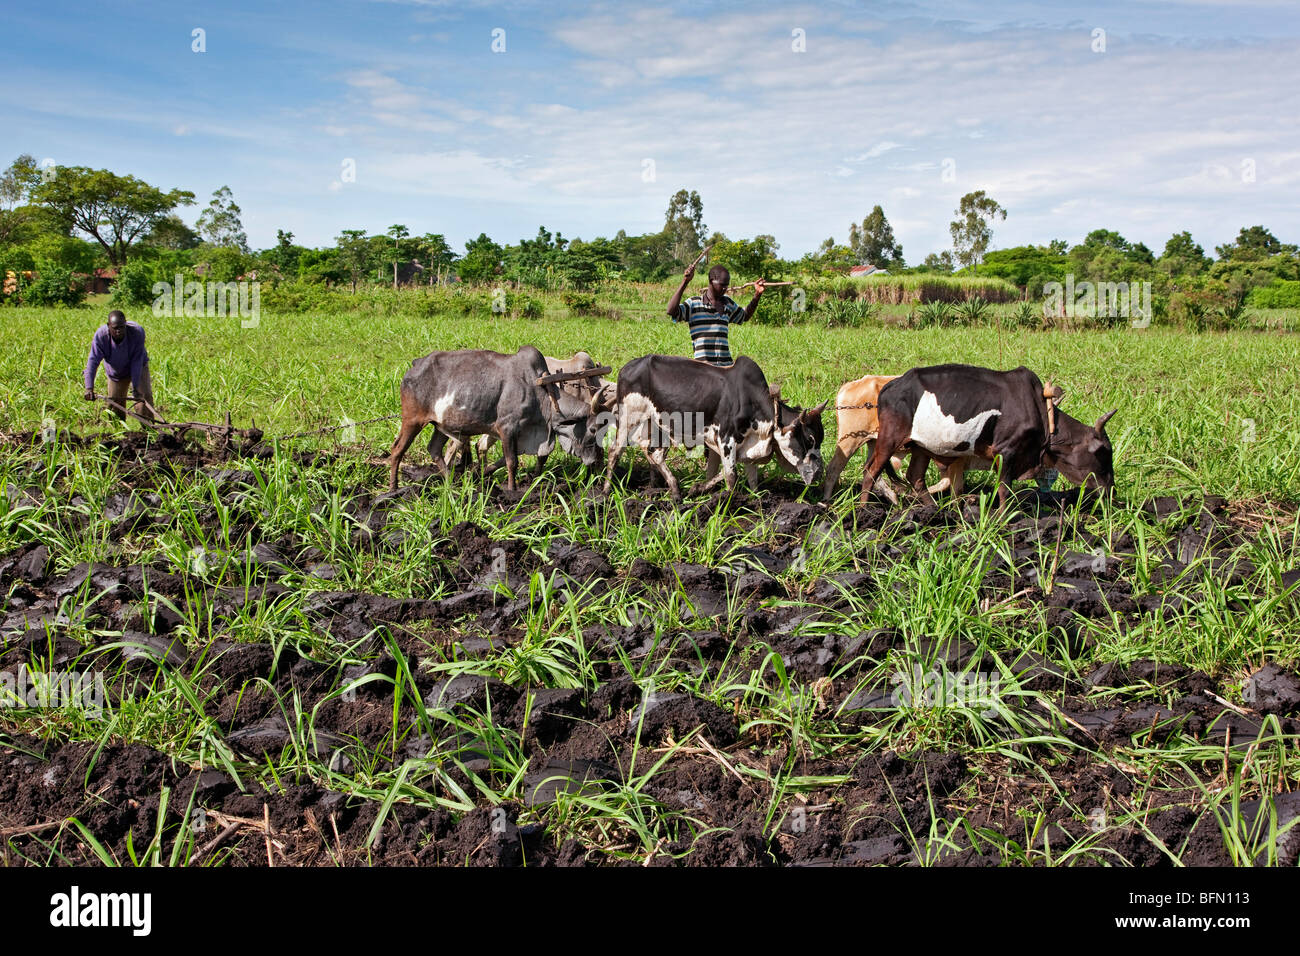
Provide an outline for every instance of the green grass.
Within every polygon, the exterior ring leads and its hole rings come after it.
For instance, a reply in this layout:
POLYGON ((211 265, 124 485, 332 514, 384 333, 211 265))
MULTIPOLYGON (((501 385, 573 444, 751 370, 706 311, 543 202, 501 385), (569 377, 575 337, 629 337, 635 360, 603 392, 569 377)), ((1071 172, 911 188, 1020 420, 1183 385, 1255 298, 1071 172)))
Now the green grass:
MULTIPOLYGON (((1171 329, 1053 332, 983 328, 870 329, 748 325, 732 328, 732 351, 753 357, 790 400, 807 406, 833 397, 840 384, 864 374, 900 373, 914 366, 956 361, 1003 369, 1023 364, 1065 388, 1064 410, 1089 423, 1114 406, 1120 410, 1108 430, 1115 444, 1119 485, 1137 496, 1199 489, 1232 497, 1300 497, 1300 338, 1247 332, 1192 335, 1171 329)), ((688 354, 686 328, 654 313, 640 319, 558 318, 504 320, 491 316, 461 316, 263 315, 258 329, 242 329, 237 319, 156 318, 135 313, 147 330, 155 395, 169 419, 220 422, 228 410, 237 426, 253 423, 275 436, 396 412, 399 384, 412 359, 435 349, 486 348, 510 352, 528 343, 553 356, 584 350, 616 369, 632 358, 651 353, 688 354)), ((82 402, 80 379, 91 334, 104 317, 88 310, 0 310, 0 326, 12 341, 26 343, 0 356, 0 429, 34 429, 50 418, 58 427, 84 433, 106 420, 99 406, 82 402)), ((396 429, 386 422, 356 428, 357 439, 375 454, 385 453, 396 429)), ((827 453, 833 445, 833 416, 827 414, 827 453)))

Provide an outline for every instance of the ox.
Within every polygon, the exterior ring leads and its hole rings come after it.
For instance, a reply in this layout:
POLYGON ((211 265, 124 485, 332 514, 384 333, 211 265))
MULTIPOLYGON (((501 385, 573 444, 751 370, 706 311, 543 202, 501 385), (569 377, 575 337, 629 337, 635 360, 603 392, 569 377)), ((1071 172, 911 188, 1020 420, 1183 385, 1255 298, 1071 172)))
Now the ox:
POLYGON ((509 490, 515 490, 518 457, 522 454, 537 455, 539 474, 558 437, 559 445, 592 468, 600 462, 600 451, 588 408, 581 415, 565 416, 561 411, 559 386, 538 382, 550 373, 539 350, 525 345, 514 355, 478 350, 435 352, 413 361, 401 384, 402 425, 390 453, 390 490, 396 490, 399 464, 410 445, 427 423, 436 427, 427 447, 438 471, 445 476, 449 472, 441 453, 448 438, 463 441, 477 435, 489 435, 502 441, 509 490))
MULTIPOLYGON (((841 474, 849 459, 865 444, 868 460, 873 453, 879 430, 877 409, 880 389, 899 376, 885 375, 868 375, 845 384, 837 391, 836 402, 837 436, 835 453, 827 470, 823 491, 823 501, 829 501, 841 474)), ((956 460, 943 467, 944 476, 939 483, 926 489, 928 493, 937 493, 952 486, 954 493, 960 493, 964 460, 956 460)), ((902 483, 895 470, 902 470, 903 463, 900 457, 893 456, 883 469, 893 481, 902 483)), ((889 486, 880 478, 876 483, 876 489, 894 503, 898 498, 889 486)), ((916 454, 928 465, 929 457, 921 453, 916 454)), ((870 486, 863 484, 863 493, 870 486)), ((924 467, 920 472, 924 476, 924 467)))
MULTIPOLYGON (((616 399, 616 384, 597 376, 586 376, 554 382, 558 386, 557 400, 560 414, 563 419, 575 419, 613 409, 616 399)), ((557 378, 600 368, 586 351, 579 351, 567 360, 544 356, 548 372, 548 378, 557 378)), ((479 435, 472 446, 453 438, 448 441, 444 451, 444 461, 450 469, 459 457, 462 464, 466 464, 471 447, 476 447, 482 464, 493 441, 493 434, 479 435)), ((485 474, 489 474, 501 467, 499 461, 487 467, 485 474)))
POLYGON ((675 444, 702 444, 718 462, 704 482, 690 490, 692 494, 707 492, 725 479, 727 490, 735 490, 738 464, 744 464, 751 482, 757 484, 757 466, 775 455, 808 485, 814 484, 822 469, 820 446, 823 435, 821 414, 826 404, 805 411, 782 403, 778 388, 770 388, 758 364, 741 355, 732 366, 717 366, 678 356, 648 355, 628 363, 621 369, 617 384, 618 434, 607 465, 605 491, 611 487, 614 465, 630 440, 639 445, 655 469, 663 476, 674 499, 681 499, 678 483, 665 463, 667 448, 675 444))
POLYGON ((879 389, 879 436, 864 475, 861 502, 895 453, 909 448, 914 452, 907 479, 919 490, 924 490, 924 471, 930 458, 949 468, 946 481, 959 491, 963 470, 1001 457, 998 494, 1000 506, 1007 503, 1011 481, 1038 476, 1044 468, 1058 470, 1072 481, 1092 490, 1110 492, 1114 489, 1113 452, 1104 428, 1114 409, 1090 427, 1055 409, 1061 393, 1044 387, 1036 375, 1025 367, 1003 372, 964 365, 947 365, 914 369, 879 389))

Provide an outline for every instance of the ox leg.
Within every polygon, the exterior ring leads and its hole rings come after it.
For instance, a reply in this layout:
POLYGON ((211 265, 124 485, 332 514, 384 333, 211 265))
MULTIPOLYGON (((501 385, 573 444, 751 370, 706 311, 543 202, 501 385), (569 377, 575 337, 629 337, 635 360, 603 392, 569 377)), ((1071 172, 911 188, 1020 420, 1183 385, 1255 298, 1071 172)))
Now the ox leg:
POLYGON ((907 482, 920 498, 921 502, 927 505, 934 505, 934 501, 926 485, 926 477, 930 460, 929 455, 917 447, 913 452, 909 464, 906 475, 907 482))
POLYGON ((516 478, 518 458, 515 435, 511 433, 502 437, 505 465, 507 472, 507 490, 512 491, 516 490, 516 478))
POLYGON ((744 465, 746 474, 746 478, 750 488, 756 491, 759 487, 758 464, 752 461, 747 461, 744 465))
POLYGON ((664 477, 670 494, 674 501, 680 501, 682 497, 678 483, 666 463, 666 457, 667 449, 661 446, 652 449, 642 446, 647 458, 656 471, 664 477))
MULTIPOLYGON (((869 461, 865 469, 858 505, 865 505, 868 501, 869 490, 875 485, 892 457, 904 444, 909 438, 912 422, 896 420, 894 415, 881 414, 880 431, 869 461)), ((890 487, 884 485, 885 495, 892 505, 898 503, 897 496, 890 487)))
POLYGON ((628 424, 628 416, 620 410, 620 417, 614 444, 609 453, 606 469, 606 478, 602 492, 608 494, 612 487, 612 480, 615 467, 627 444, 628 424))
POLYGON ((689 492, 692 496, 710 492, 719 484, 725 480, 729 490, 734 489, 736 478, 736 449, 735 442, 731 442, 724 446, 724 453, 719 456, 720 471, 705 480, 692 487, 689 492))
POLYGON ((823 488, 823 501, 830 501, 841 474, 848 461, 861 446, 862 442, 856 439, 841 439, 837 445, 832 460, 827 469, 826 477, 823 488))
POLYGON ((873 490, 895 506, 898 502, 898 497, 894 490, 885 480, 883 474, 886 464, 892 468, 896 467, 888 454, 882 456, 878 464, 876 460, 881 446, 877 440, 869 443, 868 459, 864 468, 859 497, 859 505, 864 504, 868 501, 870 492, 873 490), (872 465, 878 465, 873 475, 872 465))
MULTIPOLYGON (((445 478, 451 475, 453 466, 449 465, 443 454, 444 446, 449 440, 448 436, 436 428, 430 439, 427 448, 435 468, 441 476, 445 478)), ((449 454, 448 458, 452 461, 459 457, 463 446, 459 446, 449 454)))
POLYGON ((412 443, 424 426, 425 422, 404 417, 397 437, 390 452, 389 461, 390 470, 389 491, 397 491, 399 465, 402 459, 412 443))

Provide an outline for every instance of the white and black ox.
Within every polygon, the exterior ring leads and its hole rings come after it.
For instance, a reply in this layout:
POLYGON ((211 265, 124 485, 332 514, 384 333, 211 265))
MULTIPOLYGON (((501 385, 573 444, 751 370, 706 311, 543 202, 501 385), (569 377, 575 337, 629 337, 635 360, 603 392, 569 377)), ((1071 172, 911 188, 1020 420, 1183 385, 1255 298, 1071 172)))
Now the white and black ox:
POLYGON ((611 487, 614 465, 629 442, 638 445, 666 483, 674 500, 681 497, 678 483, 664 460, 671 445, 703 445, 710 455, 707 480, 689 490, 691 494, 707 493, 724 480, 729 491, 735 489, 738 465, 744 465, 751 486, 757 486, 757 467, 775 456, 780 464, 799 475, 806 487, 817 481, 822 471, 821 446, 824 434, 821 416, 826 403, 805 411, 782 402, 778 387, 770 387, 761 369, 753 360, 741 355, 732 366, 717 366, 678 356, 650 355, 631 361, 620 370, 617 385, 617 439, 610 452, 605 485, 606 492, 611 487))
POLYGON ((961 492, 961 471, 972 467, 990 467, 995 458, 1001 457, 998 493, 999 505, 1006 505, 1011 481, 1036 477, 1047 469, 1055 469, 1071 481, 1093 491, 1114 492, 1113 449, 1104 427, 1116 410, 1109 411, 1090 427, 1054 407, 1060 396, 1059 388, 1045 390, 1038 376, 1023 366, 1007 372, 955 364, 913 369, 884 386, 879 393, 879 436, 864 475, 861 499, 865 504, 869 491, 892 457, 902 451, 913 452, 906 479, 928 499, 924 475, 930 459, 943 466, 957 465, 954 492, 961 492))
POLYGON ((450 473, 441 453, 449 438, 464 443, 482 434, 501 440, 509 490, 515 490, 519 455, 537 455, 539 474, 556 443, 590 467, 599 467, 602 456, 589 405, 582 403, 576 414, 564 414, 559 385, 545 381, 550 371, 542 354, 533 346, 523 346, 514 356, 483 350, 437 351, 413 361, 400 386, 402 424, 389 456, 391 490, 396 490, 399 465, 407 449, 427 423, 436 427, 427 447, 437 470, 444 475, 450 473))

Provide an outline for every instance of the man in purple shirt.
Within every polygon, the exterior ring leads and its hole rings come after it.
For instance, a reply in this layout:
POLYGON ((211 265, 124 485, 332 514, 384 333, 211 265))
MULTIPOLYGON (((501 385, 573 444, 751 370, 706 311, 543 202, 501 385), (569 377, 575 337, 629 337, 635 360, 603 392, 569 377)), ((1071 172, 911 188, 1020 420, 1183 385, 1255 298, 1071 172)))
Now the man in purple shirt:
POLYGON ((107 324, 100 327, 94 335, 84 375, 85 392, 84 399, 92 402, 95 398, 94 385, 98 366, 103 362, 109 382, 108 396, 117 407, 109 406, 120 419, 125 419, 124 411, 129 387, 133 389, 136 404, 135 413, 152 421, 153 398, 144 331, 139 324, 127 321, 123 312, 115 310, 109 314, 107 324))

